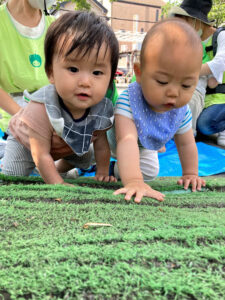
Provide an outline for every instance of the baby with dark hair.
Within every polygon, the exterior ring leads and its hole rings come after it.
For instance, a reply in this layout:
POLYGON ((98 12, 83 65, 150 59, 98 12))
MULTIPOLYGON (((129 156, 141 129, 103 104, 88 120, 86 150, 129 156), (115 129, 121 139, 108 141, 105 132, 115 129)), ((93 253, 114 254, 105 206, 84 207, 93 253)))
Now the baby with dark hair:
POLYGON ((87 168, 91 165, 93 148, 97 168, 96 179, 102 181, 115 181, 114 177, 108 175, 110 155, 110 151, 105 132, 113 125, 113 107, 111 101, 104 97, 109 86, 112 81, 117 67, 119 52, 118 42, 113 31, 104 20, 93 13, 77 11, 64 14, 49 26, 45 41, 45 70, 51 84, 42 88, 31 95, 25 91, 24 97, 29 99, 30 103, 22 109, 11 119, 9 128, 11 133, 8 139, 3 164, 3 173, 8 175, 25 176, 29 175, 36 166, 44 181, 49 184, 66 184, 60 174, 66 172, 74 167, 87 168))

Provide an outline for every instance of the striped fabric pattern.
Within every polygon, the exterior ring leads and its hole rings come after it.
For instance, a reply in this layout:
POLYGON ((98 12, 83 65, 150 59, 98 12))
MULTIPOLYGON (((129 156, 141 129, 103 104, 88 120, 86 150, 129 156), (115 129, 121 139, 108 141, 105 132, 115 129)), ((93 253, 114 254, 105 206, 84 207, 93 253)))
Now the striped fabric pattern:
MULTIPOLYGON (((124 90, 120 95, 118 98, 117 103, 116 101, 115 114, 117 114, 122 115, 129 118, 133 120, 133 116, 130 104, 128 90, 124 90)), ((190 109, 188 105, 188 108, 184 118, 182 121, 180 126, 176 134, 183 134, 189 130, 192 126, 192 114, 190 109)))

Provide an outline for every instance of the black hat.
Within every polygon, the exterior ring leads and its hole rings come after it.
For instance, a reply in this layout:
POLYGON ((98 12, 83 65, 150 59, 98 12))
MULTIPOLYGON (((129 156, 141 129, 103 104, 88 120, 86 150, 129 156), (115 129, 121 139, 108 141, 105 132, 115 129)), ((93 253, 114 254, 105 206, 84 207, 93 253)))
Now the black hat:
POLYGON ((181 3, 180 7, 173 7, 170 11, 168 16, 173 17, 177 15, 186 16, 193 18, 195 18, 208 25, 213 25, 215 21, 210 21, 207 16, 211 9, 212 5, 212 0, 185 0, 181 3))

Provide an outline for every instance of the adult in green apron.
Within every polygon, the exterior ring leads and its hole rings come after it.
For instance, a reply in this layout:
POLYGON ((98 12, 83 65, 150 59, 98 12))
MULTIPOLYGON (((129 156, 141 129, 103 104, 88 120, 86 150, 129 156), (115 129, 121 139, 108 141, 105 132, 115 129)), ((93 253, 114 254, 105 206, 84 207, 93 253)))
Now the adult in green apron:
MULTIPOLYGON (((43 11, 47 12, 46 8, 53 4, 54 0, 8 0, 8 2, 0 6, 0 40, 1 44, 0 51, 0 128, 2 132, 6 131, 8 124, 11 115, 15 114, 20 108, 26 104, 22 94, 25 89, 32 93, 43 86, 49 84, 44 68, 45 59, 44 56, 44 41, 46 32, 48 27, 55 19, 53 16, 45 15, 43 11)), ((114 104, 117 97, 117 90, 114 82, 108 91, 106 96, 110 98, 114 104)))
POLYGON ((2 131, 6 131, 10 116, 16 113, 24 103, 22 94, 25 89, 32 92, 49 83, 44 69, 44 40, 47 29, 55 18, 51 16, 47 16, 42 12, 55 1, 53 0, 8 0, 8 2, 0 6, 0 40, 1 44, 0 51, 0 102, 1 112, 0 127, 2 131))

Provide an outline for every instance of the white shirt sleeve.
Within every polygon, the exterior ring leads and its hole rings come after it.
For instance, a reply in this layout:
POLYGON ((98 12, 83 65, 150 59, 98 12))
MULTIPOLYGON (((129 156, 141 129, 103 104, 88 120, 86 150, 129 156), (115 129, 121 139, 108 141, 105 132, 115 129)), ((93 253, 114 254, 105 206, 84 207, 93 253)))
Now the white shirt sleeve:
POLYGON ((177 130, 176 134, 183 134, 188 131, 192 128, 192 114, 190 109, 188 105, 187 107, 187 110, 185 115, 178 130, 177 130))
POLYGON ((129 100, 129 97, 128 90, 124 90, 119 96, 117 100, 115 109, 114 113, 117 114, 122 115, 129 118, 133 120, 133 116, 129 100))
POLYGON ((225 30, 220 32, 217 38, 217 42, 218 46, 217 47, 217 51, 215 56, 211 61, 207 62, 208 65, 213 75, 219 83, 222 83, 223 78, 223 74, 225 71, 225 30))

